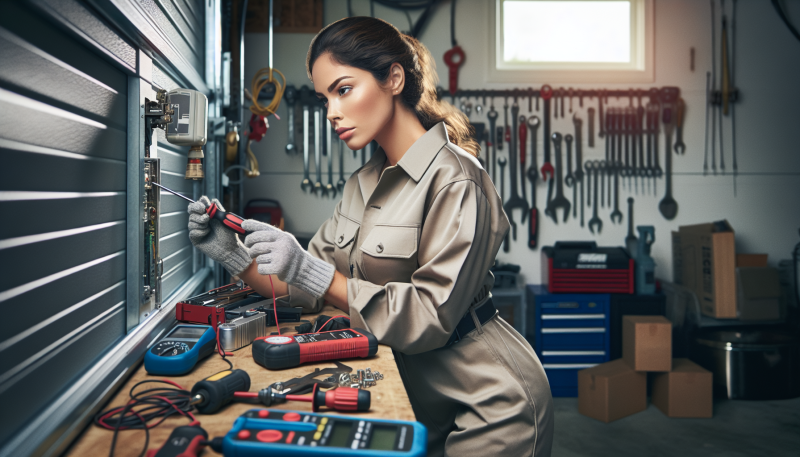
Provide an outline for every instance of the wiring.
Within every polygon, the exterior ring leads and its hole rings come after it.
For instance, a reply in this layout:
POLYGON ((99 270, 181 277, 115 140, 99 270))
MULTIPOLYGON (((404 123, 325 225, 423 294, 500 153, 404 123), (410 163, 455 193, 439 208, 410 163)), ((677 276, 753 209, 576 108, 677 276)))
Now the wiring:
POLYGON ((145 433, 145 444, 140 456, 145 456, 149 443, 149 430, 159 425, 167 418, 175 414, 179 414, 191 420, 190 426, 200 424, 191 412, 191 393, 178 384, 170 380, 165 379, 161 380, 147 380, 136 383, 129 392, 130 400, 123 406, 117 407, 98 413, 93 420, 95 424, 106 429, 114 432, 108 456, 113 456, 119 431, 135 429, 143 429, 145 433), (137 387, 147 383, 166 384, 173 387, 157 387, 136 392, 137 387))
POLYGON ((252 80, 251 89, 252 104, 250 107, 251 112, 257 115, 266 116, 272 115, 276 113, 282 99, 286 84, 286 80, 283 74, 279 70, 269 67, 259 69, 252 80), (269 105, 263 107, 258 101, 258 95, 267 83, 275 86, 275 93, 269 105), (275 78, 274 73, 278 74, 283 82, 280 82, 275 78))

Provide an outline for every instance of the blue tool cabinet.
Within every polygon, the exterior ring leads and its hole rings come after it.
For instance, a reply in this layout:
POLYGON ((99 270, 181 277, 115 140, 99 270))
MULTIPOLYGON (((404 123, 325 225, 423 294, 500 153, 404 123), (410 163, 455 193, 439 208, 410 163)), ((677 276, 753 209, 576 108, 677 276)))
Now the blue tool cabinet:
POLYGON ((534 323, 535 349, 544 367, 553 397, 576 397, 578 392, 578 371, 608 361, 610 352, 610 294, 550 294, 544 286, 528 285, 528 292, 533 301, 534 306, 528 307, 535 309, 534 323))

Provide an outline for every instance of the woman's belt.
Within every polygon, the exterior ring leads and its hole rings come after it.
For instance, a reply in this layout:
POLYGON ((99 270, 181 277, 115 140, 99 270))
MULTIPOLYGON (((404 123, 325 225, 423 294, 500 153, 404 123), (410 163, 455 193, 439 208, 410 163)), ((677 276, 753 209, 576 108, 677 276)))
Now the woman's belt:
MULTIPOLYGON (((443 347, 448 347, 458 342, 466 336, 470 332, 476 328, 475 322, 470 311, 459 322, 455 330, 448 341, 443 347)), ((489 299, 476 309, 474 311, 480 324, 483 325, 496 315, 497 311, 490 297, 489 299)))

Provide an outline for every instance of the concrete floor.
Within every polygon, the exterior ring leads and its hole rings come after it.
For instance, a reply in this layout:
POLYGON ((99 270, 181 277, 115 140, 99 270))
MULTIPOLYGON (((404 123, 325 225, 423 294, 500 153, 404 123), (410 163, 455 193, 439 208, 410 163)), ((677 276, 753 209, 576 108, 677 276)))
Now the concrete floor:
POLYGON ((644 411, 607 424, 579 414, 577 408, 577 398, 554 398, 555 408, 555 433, 552 457, 592 456, 643 456, 654 457, 658 456, 701 457, 800 456, 800 398, 777 401, 743 401, 715 400, 713 419, 670 419, 652 404, 644 411))

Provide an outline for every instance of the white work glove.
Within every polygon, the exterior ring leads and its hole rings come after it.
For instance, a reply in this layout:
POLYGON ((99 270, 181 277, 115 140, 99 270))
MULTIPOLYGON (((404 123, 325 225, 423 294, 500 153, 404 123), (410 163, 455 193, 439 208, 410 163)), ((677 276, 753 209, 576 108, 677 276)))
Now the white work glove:
MULTIPOLYGON (((193 245, 210 258, 219 263, 233 276, 237 276, 249 266, 252 261, 248 251, 238 238, 236 233, 226 227, 218 220, 211 220, 205 210, 213 203, 204 195, 196 202, 188 205, 189 219, 188 227, 190 239, 193 245)), ((221 210, 225 211, 220 202, 214 198, 213 202, 217 204, 221 210)))
POLYGON ((318 299, 324 296, 330 285, 334 276, 335 269, 333 265, 314 257, 302 248, 294 236, 271 225, 253 220, 246 220, 241 224, 245 230, 252 233, 245 238, 245 245, 249 251, 251 257, 257 261, 259 273, 263 275, 275 274, 279 279, 308 293, 318 299))

